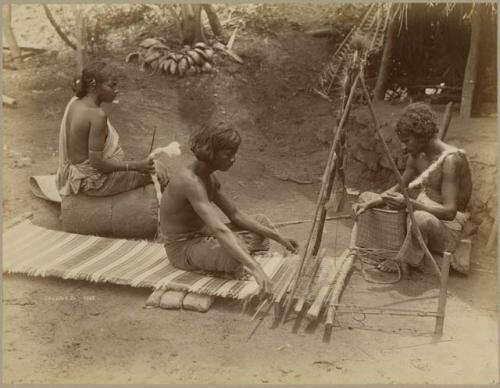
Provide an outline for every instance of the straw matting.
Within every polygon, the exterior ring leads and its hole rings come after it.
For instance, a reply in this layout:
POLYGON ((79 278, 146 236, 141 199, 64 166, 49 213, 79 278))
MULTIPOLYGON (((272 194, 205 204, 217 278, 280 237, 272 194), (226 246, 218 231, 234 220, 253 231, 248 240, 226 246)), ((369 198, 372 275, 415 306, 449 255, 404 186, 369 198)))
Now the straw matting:
MULTIPOLYGON (((4 232, 3 271, 9 273, 22 273, 34 276, 53 276, 65 279, 76 279, 97 282, 106 282, 137 287, 162 288, 180 290, 202 294, 240 299, 248 298, 258 293, 258 286, 254 279, 245 281, 239 280, 224 279, 176 269, 169 263, 164 248, 161 244, 143 241, 107 238, 75 234, 51 230, 34 225, 27 220, 4 232)), ((293 270, 292 261, 279 254, 275 253, 256 258, 273 282, 277 282, 293 270)))

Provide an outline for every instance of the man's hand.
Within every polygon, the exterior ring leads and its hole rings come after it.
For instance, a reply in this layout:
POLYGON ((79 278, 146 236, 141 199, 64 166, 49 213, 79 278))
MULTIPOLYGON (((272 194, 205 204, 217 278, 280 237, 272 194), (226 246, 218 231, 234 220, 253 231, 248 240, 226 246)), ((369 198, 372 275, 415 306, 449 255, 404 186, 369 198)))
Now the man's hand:
POLYGON ((260 268, 256 270, 252 273, 260 287, 261 292, 265 295, 263 296, 268 296, 273 294, 273 285, 271 281, 267 275, 263 270, 264 269, 260 268))
POLYGON ((367 202, 364 202, 360 203, 355 203, 352 207, 352 212, 355 220, 360 214, 361 214, 370 208, 369 203, 367 202))
POLYGON ((401 209, 405 207, 406 205, 404 198, 404 197, 401 193, 391 192, 381 193, 381 197, 388 206, 394 209, 401 209))
POLYGON ((299 245, 296 240, 289 238, 285 238, 287 237, 280 239, 280 244, 284 246, 287 250, 293 253, 296 253, 298 249, 299 245))

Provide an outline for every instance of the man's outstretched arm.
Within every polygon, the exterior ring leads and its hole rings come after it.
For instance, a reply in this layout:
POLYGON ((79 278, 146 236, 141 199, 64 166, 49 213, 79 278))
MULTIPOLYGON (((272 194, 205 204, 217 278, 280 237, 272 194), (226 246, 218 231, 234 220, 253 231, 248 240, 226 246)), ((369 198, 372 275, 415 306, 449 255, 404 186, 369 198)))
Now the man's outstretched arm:
POLYGON ((195 211, 198 214, 210 231, 218 241, 223 249, 232 257, 248 268, 259 284, 265 293, 272 293, 272 285, 270 280, 261 267, 238 243, 236 238, 232 231, 220 220, 213 207, 210 203, 205 189, 200 182, 198 182, 193 179, 186 178, 181 184, 181 188, 195 211))
POLYGON ((285 237, 276 231, 258 222, 243 212, 239 210, 233 202, 218 189, 213 202, 220 208, 233 224, 242 229, 276 241, 292 252, 297 252, 298 244, 295 240, 285 237))

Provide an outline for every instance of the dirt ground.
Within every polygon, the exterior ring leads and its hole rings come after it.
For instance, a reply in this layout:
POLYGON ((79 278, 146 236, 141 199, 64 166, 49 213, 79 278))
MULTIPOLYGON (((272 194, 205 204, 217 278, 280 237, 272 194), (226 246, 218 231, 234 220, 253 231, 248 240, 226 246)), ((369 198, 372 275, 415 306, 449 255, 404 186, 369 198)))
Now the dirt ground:
MULTIPOLYGON (((3 383, 74 383, 336 383, 377 383, 492 384, 498 382, 497 270, 496 253, 485 252, 485 235, 478 235, 474 241, 471 273, 467 277, 451 274, 444 334, 441 338, 433 338, 433 319, 341 313, 331 335, 325 336, 323 322, 311 327, 298 319, 274 328, 271 316, 265 317, 257 333, 247 342, 247 338, 255 323, 236 301, 218 300, 207 314, 143 308, 150 290, 78 281, 10 275, 3 275, 3 383)), ((216 73, 177 80, 160 75, 148 75, 122 60, 134 46, 124 44, 104 57, 120 69, 119 103, 105 107, 120 134, 125 152, 134 159, 146 156, 155 125, 158 129, 155 145, 165 145, 174 139, 180 142, 184 153, 178 163, 190 159, 186 141, 193 127, 204 122, 223 120, 236 124, 244 139, 235 166, 221 177, 224 189, 248 214, 264 212, 275 221, 310 219, 314 213, 320 178, 329 149, 318 134, 331 128, 331 106, 310 91, 323 64, 335 47, 333 40, 308 37, 302 32, 311 17, 292 6, 288 21, 268 35, 248 28, 239 34, 234 48, 245 60, 244 66, 220 59, 216 73), (297 185, 289 179, 314 182, 297 185)), ((5 221, 31 210, 35 224, 60 230, 59 207, 32 196, 28 181, 30 175, 56 173, 58 128, 65 105, 72 93, 69 87, 74 67, 71 56, 61 53, 57 62, 45 57, 28 60, 26 70, 3 70, 3 93, 19 100, 17 109, 3 108, 3 217, 5 221), (33 164, 21 168, 14 166, 18 154, 32 158, 33 164)), ((357 268, 351 276, 342 301, 362 305, 385 305, 431 311, 437 306, 438 281, 428 273, 415 273, 411 279, 390 286, 366 283, 357 268)), ((449 132, 449 141, 466 149, 476 166, 488 166, 496 176, 496 116, 462 121, 455 113, 449 132)), ((331 257, 340 254, 347 244, 353 221, 327 222, 323 239, 331 257)), ((305 243, 309 227, 308 223, 284 228, 283 232, 305 243)))

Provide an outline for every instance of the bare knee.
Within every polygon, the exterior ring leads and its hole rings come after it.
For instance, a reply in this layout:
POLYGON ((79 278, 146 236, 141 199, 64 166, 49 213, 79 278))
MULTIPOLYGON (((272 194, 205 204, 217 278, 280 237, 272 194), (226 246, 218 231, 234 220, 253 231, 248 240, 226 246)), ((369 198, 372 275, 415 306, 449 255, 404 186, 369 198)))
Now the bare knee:
POLYGON ((425 232, 432 229, 435 218, 435 217, 429 213, 425 211, 422 211, 418 210, 420 211, 415 211, 414 214, 415 221, 421 232, 425 232))

